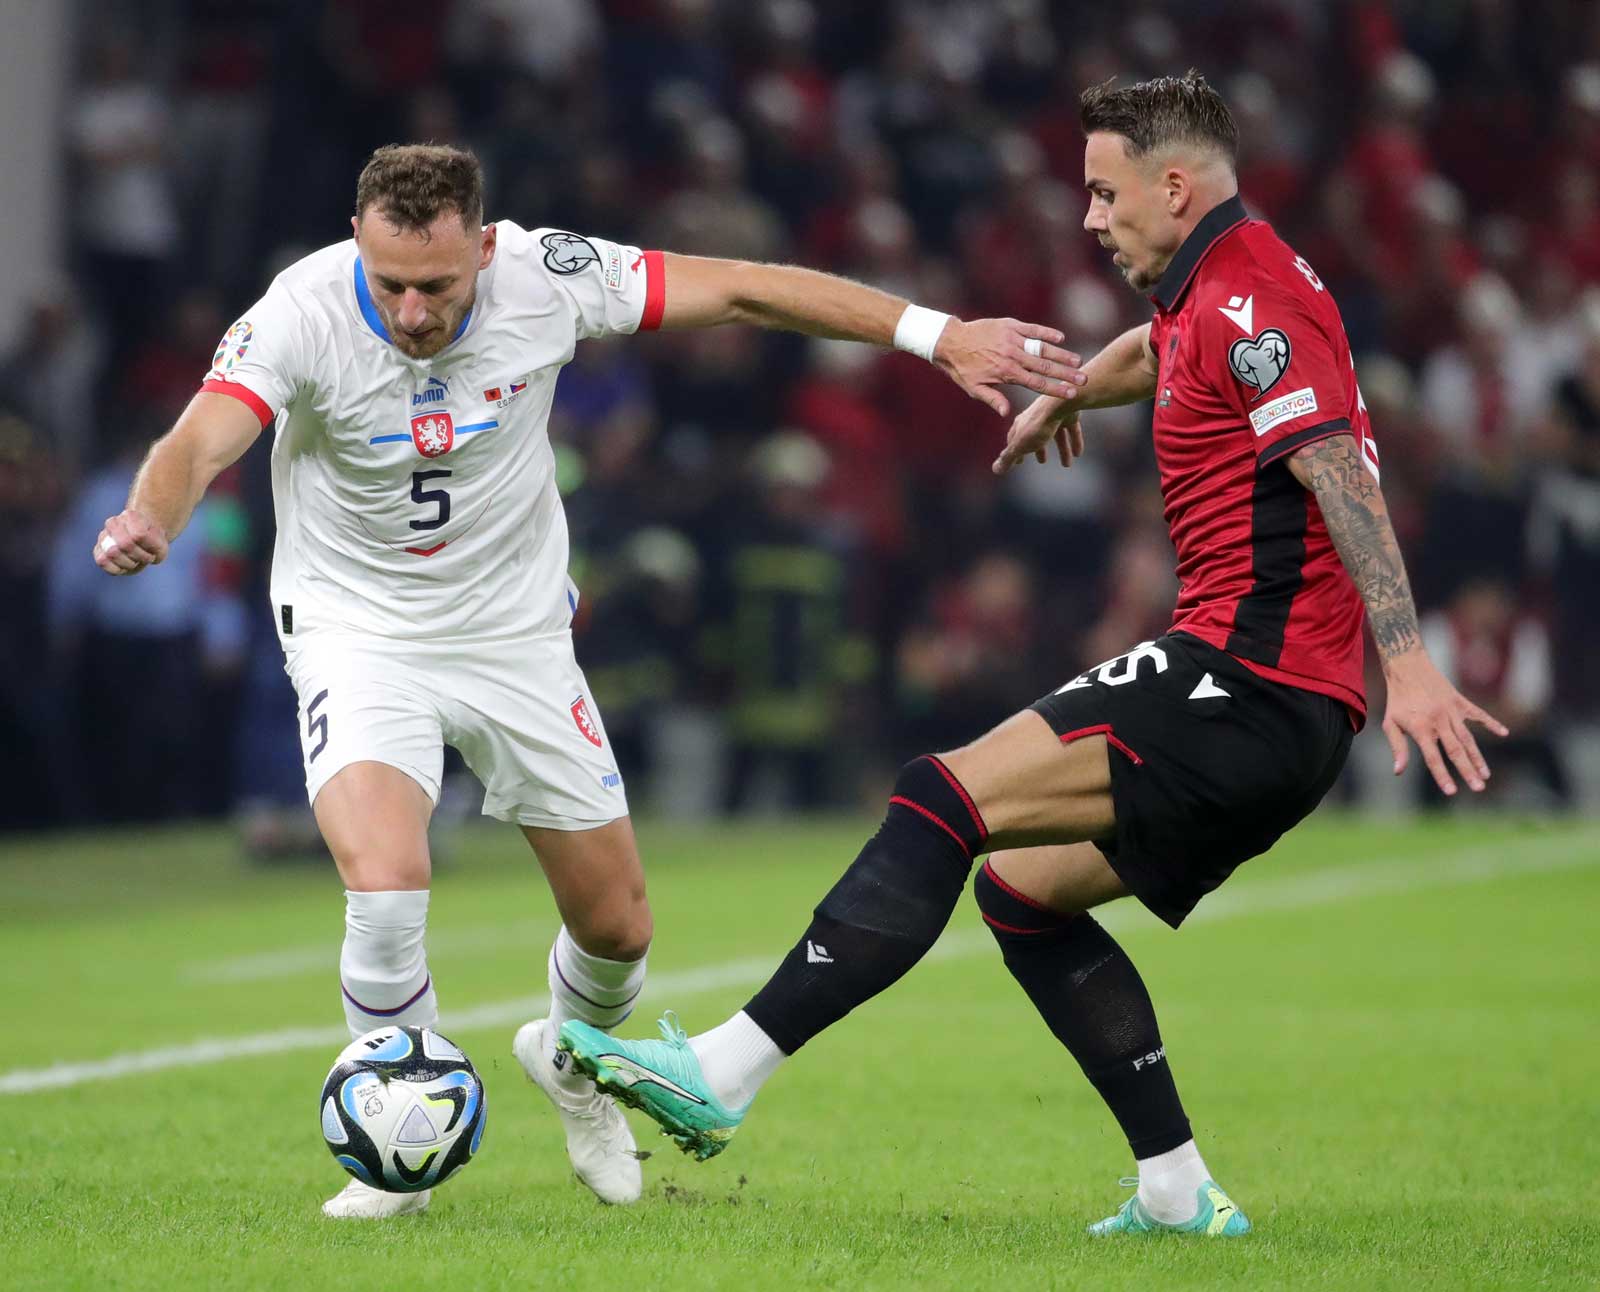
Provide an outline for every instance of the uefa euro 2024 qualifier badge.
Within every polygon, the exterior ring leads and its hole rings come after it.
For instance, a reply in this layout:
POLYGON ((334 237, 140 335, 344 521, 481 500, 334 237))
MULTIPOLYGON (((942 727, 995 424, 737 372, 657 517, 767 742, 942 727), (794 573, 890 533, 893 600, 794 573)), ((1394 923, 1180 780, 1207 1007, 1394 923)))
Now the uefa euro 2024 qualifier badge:
POLYGON ((241 320, 233 325, 224 336, 214 356, 212 366, 213 370, 225 371, 232 368, 245 354, 253 337, 253 326, 249 320, 241 320))

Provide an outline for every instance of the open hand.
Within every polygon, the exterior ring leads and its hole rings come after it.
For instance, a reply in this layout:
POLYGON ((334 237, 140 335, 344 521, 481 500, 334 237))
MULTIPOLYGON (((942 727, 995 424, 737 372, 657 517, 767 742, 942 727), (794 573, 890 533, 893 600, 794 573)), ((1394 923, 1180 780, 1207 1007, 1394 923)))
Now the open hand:
POLYGON ((945 326, 935 349, 934 360, 968 395, 986 404, 1002 417, 1009 417, 1013 409, 999 387, 1008 384, 1022 386, 1043 395, 1066 396, 1087 381, 1080 369, 1080 355, 1058 347, 1064 336, 1057 330, 1012 319, 984 319, 967 322, 952 318, 945 326))
POLYGON ((1084 454, 1084 441, 1079 419, 1079 408, 1073 401, 1077 393, 1075 388, 1064 398, 1040 397, 1015 418, 1008 432, 1006 444, 991 467, 998 476, 1021 462, 1031 453, 1039 463, 1046 462, 1048 445, 1054 441, 1061 466, 1070 467, 1073 458, 1084 454))
POLYGON ((1394 773, 1400 775, 1409 762, 1408 738, 1415 742, 1442 793, 1452 796, 1458 791, 1449 769, 1451 764, 1474 792, 1482 792, 1491 772, 1466 723, 1473 721, 1502 738, 1510 733, 1503 724, 1460 694, 1420 649, 1394 659, 1387 668, 1388 698, 1383 728, 1394 755, 1394 773))

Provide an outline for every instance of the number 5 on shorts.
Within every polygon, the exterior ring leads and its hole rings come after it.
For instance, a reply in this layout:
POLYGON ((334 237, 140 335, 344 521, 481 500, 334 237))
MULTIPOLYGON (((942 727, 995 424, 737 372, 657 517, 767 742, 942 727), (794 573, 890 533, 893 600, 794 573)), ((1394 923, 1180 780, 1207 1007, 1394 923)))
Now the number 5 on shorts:
POLYGON ((328 696, 329 692, 325 687, 309 704, 306 711, 307 739, 318 737, 318 742, 307 758, 308 764, 315 761, 316 757, 326 748, 328 741, 328 715, 315 716, 318 708, 328 696))

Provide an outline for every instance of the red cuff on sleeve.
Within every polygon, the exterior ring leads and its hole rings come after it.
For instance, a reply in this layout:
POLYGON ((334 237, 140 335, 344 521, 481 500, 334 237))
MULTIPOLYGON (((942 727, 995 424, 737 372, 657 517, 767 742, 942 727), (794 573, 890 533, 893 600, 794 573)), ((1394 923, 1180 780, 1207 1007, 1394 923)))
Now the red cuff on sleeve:
POLYGON ((264 429, 275 420, 275 414, 261 398, 248 388, 238 383, 212 379, 204 381, 200 388, 201 392, 220 394, 232 397, 245 404, 258 417, 264 429))
POLYGON ((658 329, 664 312, 665 298, 665 274, 663 253, 657 250, 643 252, 647 278, 646 297, 638 331, 649 331, 658 329))

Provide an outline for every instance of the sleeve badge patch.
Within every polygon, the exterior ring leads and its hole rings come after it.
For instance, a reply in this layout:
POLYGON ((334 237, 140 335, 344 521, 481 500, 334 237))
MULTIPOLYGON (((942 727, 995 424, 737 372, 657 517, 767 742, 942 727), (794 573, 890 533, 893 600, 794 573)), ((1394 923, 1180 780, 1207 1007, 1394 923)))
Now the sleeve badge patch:
POLYGON ((546 249, 544 263, 551 272, 559 275, 570 276, 581 272, 591 264, 600 264, 601 257, 595 247, 586 239, 574 234, 556 231, 545 234, 540 242, 546 249))
POLYGON ((1280 328, 1266 328, 1252 338, 1243 338, 1234 342, 1229 348, 1228 357, 1230 367, 1237 380, 1256 391, 1251 400, 1260 398, 1281 379, 1289 367, 1292 351, 1290 340, 1280 328))
POLYGON ((253 337, 253 327, 249 320, 241 320, 233 325, 223 337, 213 358, 212 371, 218 373, 225 372, 233 367, 246 353, 253 337))

